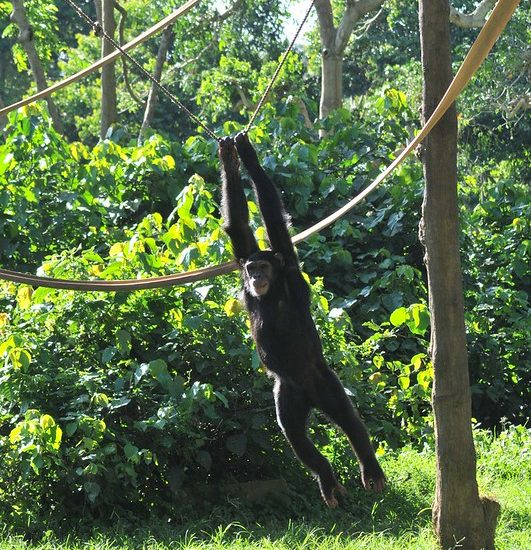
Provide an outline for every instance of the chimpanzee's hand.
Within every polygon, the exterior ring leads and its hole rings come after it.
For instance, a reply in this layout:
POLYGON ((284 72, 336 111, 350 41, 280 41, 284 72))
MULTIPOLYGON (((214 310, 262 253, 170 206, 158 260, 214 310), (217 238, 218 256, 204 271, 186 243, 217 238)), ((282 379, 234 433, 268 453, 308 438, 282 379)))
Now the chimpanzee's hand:
POLYGON ((229 137, 224 137, 219 140, 218 145, 218 154, 224 170, 226 173, 233 174, 238 173, 239 167, 239 161, 233 138, 229 137))
POLYGON ((247 133, 241 132, 235 136, 236 147, 239 155, 243 163, 248 169, 252 165, 258 165, 258 159, 255 151, 249 140, 247 133))

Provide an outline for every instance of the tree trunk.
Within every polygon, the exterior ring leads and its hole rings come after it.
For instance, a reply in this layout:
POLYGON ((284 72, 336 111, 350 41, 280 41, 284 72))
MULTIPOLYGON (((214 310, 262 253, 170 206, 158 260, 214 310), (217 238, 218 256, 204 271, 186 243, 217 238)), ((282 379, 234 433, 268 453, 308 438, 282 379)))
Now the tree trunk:
POLYGON ((341 54, 332 53, 326 50, 322 52, 321 60, 322 66, 322 71, 320 107, 320 118, 325 118, 332 111, 341 107, 343 98, 343 60, 341 54))
MULTIPOLYGON (((440 546, 445 549, 457 545, 464 549, 494 549, 494 535, 499 506, 496 502, 480 498, 476 478, 476 458, 471 425, 471 402, 468 369, 462 283, 459 251, 457 191, 457 120, 455 104, 432 131, 424 143, 423 158, 426 187, 422 210, 420 233, 425 248, 431 318, 431 352, 434 369, 433 405, 435 420, 437 471, 436 491, 433 513, 434 526, 440 546)), ((449 27, 449 0, 419 0, 423 73, 424 77, 423 102, 423 116, 427 120, 452 80, 449 27)))
MULTIPOLYGON (((28 19, 23 0, 12 0, 13 10, 11 15, 11 19, 17 26, 19 30, 18 39, 24 50, 27 56, 35 83, 38 91, 42 91, 48 87, 44 70, 36 49, 34 41, 33 31, 28 19)), ((62 132, 62 125, 59 113, 51 97, 47 97, 46 100, 55 131, 62 132)))
POLYGON ((318 18, 321 47, 321 72, 322 76, 321 85, 320 111, 319 115, 321 119, 326 117, 333 110, 341 107, 343 98, 342 74, 343 66, 343 55, 353 31, 354 25, 367 14, 377 9, 383 4, 384 0, 347 0, 342 18, 337 27, 335 26, 331 0, 315 0, 315 8, 318 18))
MULTIPOLYGON (((162 35, 157 55, 155 68, 153 76, 158 81, 160 81, 166 57, 174 38, 173 28, 169 27, 165 29, 162 35)), ((158 99, 158 88, 153 84, 152 84, 149 92, 141 128, 138 138, 138 145, 142 144, 148 129, 151 125, 158 99)))
MULTIPOLYGON (((101 140, 105 138, 109 129, 117 119, 117 97, 116 86, 115 61, 106 65, 102 68, 101 81, 101 109, 100 136, 101 140)), ((114 0, 101 0, 101 4, 100 8, 102 29, 111 37, 114 38, 116 28, 116 24, 114 14, 114 0)), ((102 58, 114 52, 114 46, 102 36, 102 58)))

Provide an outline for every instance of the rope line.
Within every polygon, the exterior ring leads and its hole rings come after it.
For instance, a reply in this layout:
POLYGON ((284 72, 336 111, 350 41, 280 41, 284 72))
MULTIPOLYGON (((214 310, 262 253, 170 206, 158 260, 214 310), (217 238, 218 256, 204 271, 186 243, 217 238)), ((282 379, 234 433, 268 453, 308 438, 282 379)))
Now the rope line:
POLYGON ((152 83, 162 92, 196 124, 200 126, 207 134, 211 138, 216 140, 218 139, 214 132, 202 121, 193 113, 175 96, 160 82, 147 71, 113 38, 107 34, 99 22, 93 20, 72 0, 65 0, 75 11, 79 17, 85 20, 93 29, 96 35, 101 35, 128 60, 152 83))
POLYGON ((117 50, 106 56, 98 60, 88 67, 69 77, 35 94, 10 105, 0 109, 0 117, 5 115, 19 108, 35 102, 39 100, 44 99, 53 93, 78 81, 93 73, 100 68, 112 62, 123 54, 122 51, 127 51, 132 50, 159 32, 172 24, 179 18, 184 15, 200 2, 200 0, 188 0, 187 2, 175 10, 166 17, 123 46, 121 51, 117 50))
MULTIPOLYGON (((381 183, 414 149, 427 135, 444 114, 470 80, 488 54, 494 43, 505 27, 521 0, 499 0, 447 90, 433 113, 412 142, 404 150, 369 186, 336 212, 293 237, 292 241, 296 244, 335 222, 349 211, 381 183)), ((189 283, 227 273, 237 268, 235 261, 176 274, 153 278, 107 281, 86 281, 48 278, 36 276, 8 270, 0 269, 0 278, 19 283, 52 288, 89 291, 128 291, 169 286, 189 283)))
POLYGON ((310 4, 292 40, 285 51, 273 75, 247 125, 244 132, 248 133, 255 120, 263 106, 279 74, 288 56, 291 52, 298 37, 314 5, 315 0, 311 0, 310 4))

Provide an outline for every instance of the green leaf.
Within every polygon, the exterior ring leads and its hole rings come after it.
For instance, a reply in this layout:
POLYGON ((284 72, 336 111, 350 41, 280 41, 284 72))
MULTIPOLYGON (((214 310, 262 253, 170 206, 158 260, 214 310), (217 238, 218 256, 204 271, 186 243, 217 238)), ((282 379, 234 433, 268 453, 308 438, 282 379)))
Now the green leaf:
POLYGON ((242 457, 245 453, 247 445, 247 436, 244 434, 238 434, 230 436, 227 440, 225 444, 228 450, 237 456, 242 457))
POLYGON ((109 410, 115 410, 123 407, 127 405, 131 402, 130 398, 124 396, 120 398, 112 400, 109 405, 109 410))
POLYGON ((233 298, 231 298, 225 303, 224 308, 224 310, 227 316, 230 317, 237 314, 242 310, 241 305, 239 301, 233 298))
POLYGON ((100 493, 101 489, 100 485, 98 483, 92 482, 88 481, 90 482, 85 482, 83 486, 84 490, 87 495, 88 498, 91 503, 94 503, 96 499, 100 493))
POLYGON ((130 444, 132 443, 127 443, 123 448, 126 458, 134 462, 137 462, 139 458, 139 448, 134 445, 130 444))
POLYGON ((65 431, 67 436, 70 437, 75 433, 78 427, 78 425, 77 421, 67 423, 65 431))
POLYGON ((408 389, 410 385, 410 379, 409 375, 402 375, 398 377, 398 383, 401 389, 404 390, 408 389))
POLYGON ((107 364, 111 362, 114 357, 118 352, 117 348, 113 346, 109 346, 103 351, 102 358, 102 362, 103 364, 107 364))
POLYGON ((407 316, 407 310, 405 307, 401 307, 395 310, 394 310, 390 317, 390 321, 392 325, 398 327, 402 325, 406 322, 407 316))
POLYGON ((120 329, 116 335, 117 346, 118 350, 122 357, 126 357, 129 355, 131 348, 131 335, 127 330, 120 329))
POLYGON ((53 418, 49 415, 46 414, 41 416, 39 421, 40 425, 43 430, 47 430, 55 426, 55 422, 53 418))
POLYGON ((167 363, 162 359, 157 359, 152 361, 148 363, 149 370, 153 377, 163 385, 167 384, 172 379, 168 371, 167 363))
POLYGON ((210 471, 212 464, 212 458, 209 452, 202 450, 201 450, 196 454, 196 459, 197 463, 201 465, 206 471, 210 471))
POLYGON ((410 315, 408 316, 407 323, 408 327, 412 333, 422 335, 425 333, 429 325, 430 318, 427 308, 424 304, 414 304, 409 307, 409 311, 410 315))
POLYGON ((150 365, 146 363, 142 363, 135 371, 134 376, 134 380, 135 384, 138 384, 145 374, 150 371, 150 365))

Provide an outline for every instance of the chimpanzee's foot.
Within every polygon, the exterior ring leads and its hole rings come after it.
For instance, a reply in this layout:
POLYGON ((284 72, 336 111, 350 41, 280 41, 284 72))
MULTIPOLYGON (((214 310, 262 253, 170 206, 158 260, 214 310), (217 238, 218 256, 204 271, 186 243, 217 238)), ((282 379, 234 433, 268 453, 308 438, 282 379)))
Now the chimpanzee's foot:
POLYGON ((337 497, 346 495, 346 490, 337 480, 332 469, 329 464, 327 469, 323 469, 318 477, 318 482, 321 494, 328 507, 335 508, 338 506, 338 502, 337 497))
POLYGON ((336 497, 340 497, 345 496, 347 492, 344 486, 338 483, 326 496, 323 492, 323 497, 328 507, 333 509, 338 506, 338 501, 336 497))
POLYGON ((386 476, 375 458, 370 464, 366 464, 361 467, 361 474, 363 487, 367 491, 373 491, 377 493, 381 492, 386 487, 386 476))

